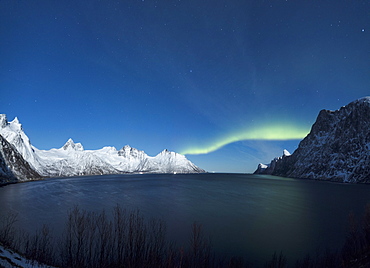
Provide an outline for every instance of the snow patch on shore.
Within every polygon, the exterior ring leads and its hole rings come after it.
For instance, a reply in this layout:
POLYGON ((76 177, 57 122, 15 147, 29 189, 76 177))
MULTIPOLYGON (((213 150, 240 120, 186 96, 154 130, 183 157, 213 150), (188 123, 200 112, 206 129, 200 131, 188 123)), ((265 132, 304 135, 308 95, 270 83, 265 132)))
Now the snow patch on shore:
POLYGON ((54 268, 51 266, 49 266, 37 263, 37 262, 29 260, 17 253, 12 251, 12 250, 4 248, 1 244, 0 246, 0 267, 10 268, 14 267, 25 268, 54 268))

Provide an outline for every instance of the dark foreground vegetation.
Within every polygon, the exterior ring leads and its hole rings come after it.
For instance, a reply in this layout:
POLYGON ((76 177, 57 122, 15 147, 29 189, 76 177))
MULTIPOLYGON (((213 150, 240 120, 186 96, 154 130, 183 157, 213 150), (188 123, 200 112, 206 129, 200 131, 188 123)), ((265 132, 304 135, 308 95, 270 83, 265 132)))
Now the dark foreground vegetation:
MULTIPOLYGON (((62 236, 57 238, 53 236, 48 227, 44 226, 33 235, 15 229, 14 224, 18 218, 14 215, 10 215, 4 219, 0 219, 0 242, 3 246, 13 249, 32 261, 58 267, 180 267, 254 267, 241 257, 225 258, 216 255, 212 250, 210 240, 204 236, 201 225, 194 223, 191 227, 191 232, 188 245, 184 247, 178 247, 166 239, 166 227, 163 221, 154 219, 148 220, 144 219, 138 211, 127 211, 118 206, 113 209, 112 217, 104 212, 99 213, 87 212, 76 207, 69 213, 62 236)), ((370 267, 370 204, 366 209, 361 224, 356 223, 354 215, 350 214, 348 236, 342 249, 334 252, 328 250, 316 257, 309 256, 296 262, 294 267, 370 267)), ((288 266, 287 258, 282 254, 275 253, 270 260, 266 262, 264 267, 275 268, 288 266)))

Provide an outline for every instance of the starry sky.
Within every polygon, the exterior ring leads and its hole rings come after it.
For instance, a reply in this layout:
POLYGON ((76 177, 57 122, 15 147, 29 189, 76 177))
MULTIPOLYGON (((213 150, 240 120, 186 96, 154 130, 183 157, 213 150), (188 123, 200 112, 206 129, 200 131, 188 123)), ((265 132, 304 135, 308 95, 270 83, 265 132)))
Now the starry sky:
POLYGON ((86 149, 98 149, 104 146, 114 146, 118 149, 128 144, 153 156, 166 148, 186 155, 189 160, 208 171, 225 172, 253 172, 259 162, 266 163, 286 149, 293 152, 302 138, 307 134, 321 109, 336 109, 370 93, 370 1, 314 0, 263 0, 259 1, 239 0, 165 0, 161 1, 147 0, 104 1, 90 0, 44 0, 26 1, 0 0, 0 80, 1 112, 7 114, 9 120, 18 117, 33 145, 40 149, 59 148, 70 138, 83 144, 86 149))

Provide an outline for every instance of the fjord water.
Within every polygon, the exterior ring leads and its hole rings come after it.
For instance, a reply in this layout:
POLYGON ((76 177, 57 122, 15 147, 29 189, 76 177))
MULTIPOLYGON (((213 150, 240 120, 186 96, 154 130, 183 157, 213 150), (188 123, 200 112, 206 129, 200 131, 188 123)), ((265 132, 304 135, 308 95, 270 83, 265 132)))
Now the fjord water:
POLYGON ((261 175, 233 174, 148 175, 114 175, 64 178, 10 185, 0 188, 0 218, 9 212, 18 213, 18 226, 31 231, 40 228, 44 223, 49 224, 56 234, 61 233, 68 213, 76 205, 85 210, 100 212, 104 209, 109 213, 117 204, 128 210, 139 210, 142 215, 149 218, 153 217, 165 220, 169 238, 179 245, 187 246, 191 223, 195 221, 203 225, 205 235, 210 237, 215 251, 226 256, 237 255, 243 257, 256 264, 264 263, 273 253, 282 251, 290 261, 304 257, 309 253, 313 255, 328 248, 336 249, 342 246, 346 235, 349 213, 353 212, 360 218, 366 205, 370 200, 370 185, 343 184, 293 179, 261 175))

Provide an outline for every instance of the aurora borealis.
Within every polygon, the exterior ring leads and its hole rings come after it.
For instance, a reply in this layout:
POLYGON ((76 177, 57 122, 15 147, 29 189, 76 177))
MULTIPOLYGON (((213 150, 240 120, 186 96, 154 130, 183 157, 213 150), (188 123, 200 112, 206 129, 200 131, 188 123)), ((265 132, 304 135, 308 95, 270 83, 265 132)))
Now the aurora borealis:
POLYGON ((6 113, 10 121, 17 115, 33 145, 41 149, 60 147, 70 138, 83 144, 85 149, 98 149, 104 146, 122 147, 127 144, 154 156, 164 149, 186 154, 189 160, 208 171, 227 172, 252 172, 259 162, 266 163, 286 149, 292 152, 310 129, 321 109, 337 109, 358 98, 369 95, 370 77, 370 1, 354 1, 335 0, 313 1, 271 0, 262 1, 220 0, 190 1, 180 0, 159 1, 151 0, 104 1, 68 0, 64 1, 50 0, 22 1, 5 0, 0 2, 0 94, 2 102, 0 113, 6 113))
POLYGON ((267 126, 254 129, 248 129, 237 132, 224 137, 224 138, 217 140, 204 147, 205 146, 194 147, 190 147, 179 153, 186 154, 207 154, 215 151, 219 149, 228 144, 240 141, 247 140, 268 140, 272 141, 283 140, 299 140, 304 138, 308 134, 308 130, 301 129, 285 124, 278 124, 274 125, 267 125, 267 126))

